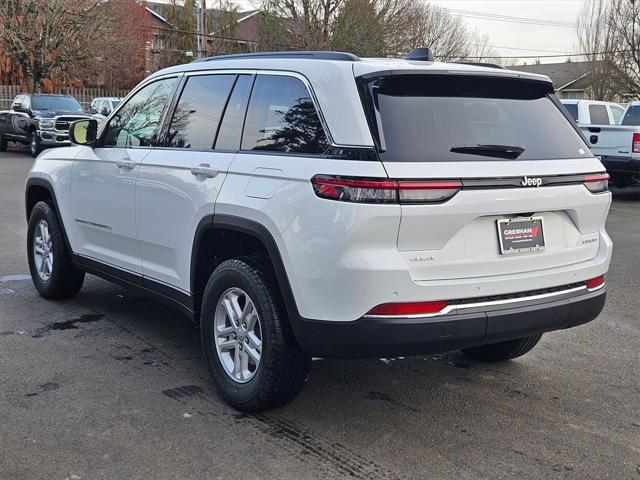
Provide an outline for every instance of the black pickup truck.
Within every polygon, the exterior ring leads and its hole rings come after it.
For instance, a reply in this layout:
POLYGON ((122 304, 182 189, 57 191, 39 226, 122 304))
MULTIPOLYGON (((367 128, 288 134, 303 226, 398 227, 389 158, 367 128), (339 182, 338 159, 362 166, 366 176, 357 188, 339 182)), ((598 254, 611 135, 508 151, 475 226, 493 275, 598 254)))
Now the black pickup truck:
POLYGON ((10 110, 0 111, 0 151, 6 150, 9 141, 30 145, 31 154, 35 157, 45 148, 70 145, 68 131, 70 123, 76 120, 84 118, 92 118, 84 110, 79 102, 72 96, 37 94, 22 94, 15 97, 10 110))

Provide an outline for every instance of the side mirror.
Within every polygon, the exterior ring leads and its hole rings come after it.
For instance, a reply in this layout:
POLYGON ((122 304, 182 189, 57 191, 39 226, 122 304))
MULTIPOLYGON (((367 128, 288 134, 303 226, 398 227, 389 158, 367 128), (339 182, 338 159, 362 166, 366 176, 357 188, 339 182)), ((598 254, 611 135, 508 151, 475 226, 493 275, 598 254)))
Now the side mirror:
POLYGON ((74 144, 79 145, 83 145, 93 147, 96 145, 98 125, 97 119, 84 119, 73 122, 70 127, 69 132, 70 141, 74 144))
POLYGON ((102 107, 100 114, 104 116, 108 116, 109 112, 108 108, 106 107, 102 107))

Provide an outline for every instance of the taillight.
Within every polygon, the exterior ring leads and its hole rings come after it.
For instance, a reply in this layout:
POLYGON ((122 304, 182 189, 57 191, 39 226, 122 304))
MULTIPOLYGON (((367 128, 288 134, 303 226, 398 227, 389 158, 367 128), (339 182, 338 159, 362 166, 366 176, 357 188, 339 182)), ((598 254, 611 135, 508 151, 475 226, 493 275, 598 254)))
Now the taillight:
POLYGON ((640 133, 635 133, 633 134, 632 143, 632 153, 640 153, 640 133))
POLYGON ((444 181, 398 181, 399 197, 401 203, 414 203, 441 202, 453 197, 462 187, 462 182, 459 180, 448 180, 444 181))
POLYGON ((602 286, 605 282, 605 278, 604 275, 602 275, 595 278, 586 281, 586 287, 591 290, 591 289, 595 289, 602 286))
POLYGON ((434 314, 442 312, 447 306, 449 302, 443 301, 430 301, 426 302, 404 303, 392 303, 382 304, 375 307, 366 314, 369 316, 396 316, 400 317, 407 316, 414 316, 434 314))
POLYGON ((459 192, 463 183, 459 180, 421 180, 417 181, 384 179, 373 179, 349 177, 336 177, 324 175, 316 175, 311 180, 314 191, 318 197, 328 199, 348 202, 365 203, 422 203, 441 202, 449 199, 459 192))
POLYGON ((584 179, 584 185, 590 192, 594 193, 598 193, 607 191, 608 189, 609 174, 603 173, 604 174, 587 175, 584 179))

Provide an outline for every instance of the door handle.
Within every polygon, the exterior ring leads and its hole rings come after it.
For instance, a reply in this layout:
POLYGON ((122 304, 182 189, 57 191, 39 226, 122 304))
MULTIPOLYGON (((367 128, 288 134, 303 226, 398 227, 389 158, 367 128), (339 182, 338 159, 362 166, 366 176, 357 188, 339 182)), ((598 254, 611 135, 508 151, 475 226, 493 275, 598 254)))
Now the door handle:
POLYGON ((125 158, 117 161, 116 162, 117 168, 132 169, 137 165, 137 163, 127 158, 125 158))
POLYGON ((213 178, 217 176, 219 172, 219 170, 215 168, 210 167, 210 165, 203 163, 196 167, 191 168, 191 173, 195 176, 201 175, 209 178, 213 178))

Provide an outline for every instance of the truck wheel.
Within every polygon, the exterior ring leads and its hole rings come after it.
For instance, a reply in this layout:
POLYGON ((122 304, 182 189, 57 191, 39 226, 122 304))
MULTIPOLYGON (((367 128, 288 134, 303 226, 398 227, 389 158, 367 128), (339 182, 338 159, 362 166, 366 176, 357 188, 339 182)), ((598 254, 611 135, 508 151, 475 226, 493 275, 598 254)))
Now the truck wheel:
POLYGON ((485 362, 498 362, 519 357, 527 353, 538 343, 542 336, 541 334, 531 336, 522 338, 493 344, 484 345, 477 347, 462 349, 462 351, 473 359, 485 362))
POLYGON ((84 278, 84 273, 77 270, 71 261, 70 254, 66 247, 59 221, 55 212, 47 203, 41 201, 34 206, 29 219, 27 237, 27 248, 29 267, 34 286, 42 297, 49 299, 63 299, 72 297, 81 289, 84 278))
POLYGON ((30 135, 30 151, 32 155, 34 158, 36 157, 41 153, 42 149, 39 136, 38 135, 36 131, 32 131, 30 135))
POLYGON ((1 134, 0 135, 0 152, 4 152, 7 150, 7 146, 8 142, 6 138, 1 134))
POLYGON ((204 355, 220 394, 229 404, 239 410, 253 412, 269 409, 285 404, 297 396, 305 384, 311 359, 300 350, 294 339, 279 292, 270 269, 270 261, 252 257, 226 260, 215 269, 208 282, 204 293, 201 312, 201 336, 204 355))

